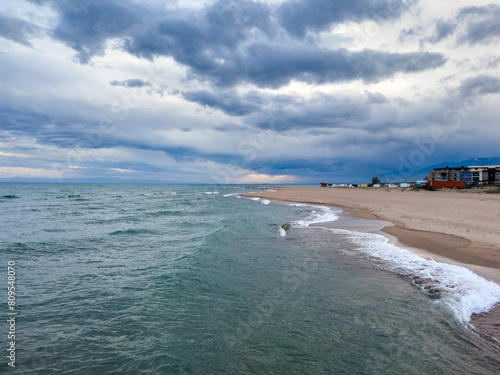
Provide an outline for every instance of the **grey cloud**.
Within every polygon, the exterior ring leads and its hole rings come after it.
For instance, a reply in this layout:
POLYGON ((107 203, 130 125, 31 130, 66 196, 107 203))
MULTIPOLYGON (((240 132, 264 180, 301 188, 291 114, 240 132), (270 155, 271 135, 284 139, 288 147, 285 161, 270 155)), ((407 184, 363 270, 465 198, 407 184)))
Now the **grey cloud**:
POLYGON ((42 31, 40 27, 33 24, 24 20, 4 16, 0 14, 0 37, 1 37, 26 46, 31 47, 31 43, 29 39, 42 31))
MULTIPOLYGON (((402 54, 368 50, 357 52, 350 52, 346 50, 331 50, 302 44, 287 46, 256 43, 238 51, 230 51, 225 47, 202 43, 203 39, 195 27, 182 21, 184 33, 167 32, 165 25, 154 31, 130 41, 127 48, 131 53, 140 56, 166 55, 174 57, 177 61, 190 67, 194 75, 200 78, 208 78, 215 84, 221 86, 229 86, 245 82, 254 84, 260 87, 277 88, 287 84, 293 79, 309 83, 343 82, 360 79, 366 82, 374 82, 393 76, 399 72, 416 72, 442 66, 446 60, 441 54, 420 52, 402 54)), ((181 25, 177 25, 174 30, 179 30, 181 25)))
POLYGON ((379 92, 372 93, 370 92, 365 90, 365 95, 367 96, 368 102, 369 103, 377 104, 386 103, 389 101, 387 99, 384 95, 379 92))
POLYGON ((498 93, 500 92, 500 79, 496 77, 487 75, 479 75, 477 76, 468 78, 463 81, 462 82, 459 88, 459 92, 461 96, 466 97, 476 95, 480 95, 498 93))
POLYGON ((500 36, 500 6, 495 4, 491 4, 484 6, 473 6, 461 8, 455 18, 447 20, 442 19, 437 22, 434 35, 428 39, 429 42, 436 43, 457 32, 457 42, 471 44, 481 43, 485 44, 491 42, 500 36), (464 25, 464 28, 459 28, 458 25, 464 25), (459 32, 456 30, 463 30, 459 32))
POLYGON ((370 108, 367 104, 379 104, 387 101, 381 93, 365 93, 367 97, 339 97, 318 93, 308 100, 289 95, 274 95, 252 91, 243 95, 239 94, 236 90, 225 90, 221 92, 212 92, 203 90, 183 93, 184 98, 204 106, 221 110, 230 116, 246 116, 245 123, 265 130, 269 129, 277 131, 306 128, 330 128, 355 127, 368 120, 370 113, 370 108))
POLYGON ((130 88, 140 88, 146 86, 151 86, 151 83, 144 81, 140 79, 130 79, 121 81, 113 80, 115 81, 110 81, 111 86, 120 86, 130 88))
POLYGON ((106 41, 111 38, 144 38, 141 53, 144 57, 150 57, 156 53, 165 53, 170 48, 183 48, 187 56, 201 58, 206 51, 193 51, 193 48, 199 48, 201 44, 216 45, 223 49, 233 48, 241 41, 246 39, 248 31, 252 29, 259 29, 272 34, 272 27, 270 21, 270 10, 267 5, 249 0, 240 1, 220 0, 210 6, 206 6, 200 14, 180 9, 162 10, 160 15, 147 5, 129 1, 109 0, 111 1, 91 0, 76 2, 42 0, 37 2, 50 3, 60 11, 60 20, 53 33, 54 38, 62 41, 75 50, 81 63, 88 63, 93 56, 103 54, 106 46, 106 41), (166 36, 163 45, 158 45, 158 41, 152 40, 148 44, 148 32, 146 31, 150 24, 156 24, 159 33, 166 36), (172 45, 168 46, 167 39, 172 45))
POLYGON ((358 22, 368 19, 379 21, 383 21, 397 18, 412 5, 416 1, 392 0, 381 0, 377 1, 369 0, 353 0, 349 1, 339 0, 288 0, 281 4, 277 12, 277 16, 282 26, 292 35, 299 37, 304 37, 307 31, 319 32, 327 29, 334 24, 352 21, 358 22))
POLYGON ((472 6, 461 8, 461 9, 458 14, 458 18, 461 18, 469 16, 483 16, 488 15, 489 11, 489 9, 487 9, 493 5, 488 5, 490 6, 481 6, 483 7, 472 6))
POLYGON ((137 26, 141 23, 141 18, 144 14, 145 10, 131 3, 124 2, 113 0, 108 1, 96 0, 88 0, 90 1, 70 2, 53 1, 49 2, 60 9, 60 20, 57 26, 53 32, 53 36, 57 39, 65 43, 77 52, 77 57, 81 63, 88 63, 94 55, 101 55, 105 52, 106 42, 109 38, 123 37, 130 33, 132 27, 137 26))
POLYGON ((232 2, 226 1, 220 1, 206 9, 202 15, 180 15, 176 17, 166 17, 147 29, 130 37, 125 44, 125 48, 132 54, 150 59, 157 55, 165 55, 172 56, 179 62, 201 70, 213 69, 221 63, 231 60, 239 45, 248 39, 252 30, 257 30, 267 35, 272 35, 272 28, 270 22, 270 11, 267 6, 251 1, 239 1, 236 6, 229 6, 232 2))
POLYGON ((236 90, 228 90, 213 92, 206 90, 183 93, 184 98, 204 106, 221 110, 230 116, 246 116, 245 122, 262 129, 285 130, 304 128, 353 128, 361 126, 369 119, 371 111, 371 105, 377 105, 389 103, 386 97, 378 92, 373 93, 365 91, 364 96, 334 96, 316 92, 309 100, 290 95, 276 95, 252 91, 243 95, 239 94, 236 90))
POLYGON ((351 52, 344 50, 330 50, 300 46, 289 48, 259 44, 249 46, 245 59, 239 58, 236 62, 238 70, 217 72, 220 80, 226 80, 232 76, 233 81, 247 81, 262 87, 279 87, 288 83, 293 79, 309 83, 344 82, 360 79, 366 82, 376 82, 382 79, 394 76, 397 72, 413 72, 425 70, 443 65, 445 60, 441 54, 431 53, 412 53, 402 54, 368 50, 357 52, 351 52))
POLYGON ((455 30, 457 25, 453 22, 451 21, 439 20, 436 25, 434 37, 433 35, 429 40, 433 44, 437 43, 441 41, 447 37, 453 34, 455 30))
POLYGON ((311 128, 349 128, 358 126, 368 120, 370 113, 370 107, 365 105, 360 98, 342 97, 333 96, 320 93, 307 100, 285 95, 277 96, 267 96, 265 101, 270 104, 260 110, 260 111, 249 117, 248 122, 262 129, 271 129, 277 131, 283 131, 292 129, 311 128))
POLYGON ((36 111, 24 108, 16 107, 8 107, 2 106, 0 109, 0 121, 2 130, 23 131, 27 130, 27 131, 35 134, 42 124, 50 122, 50 117, 41 111, 36 111))
MULTIPOLYGON (((278 88, 294 80, 310 83, 343 82, 360 79, 366 82, 375 82, 390 77, 399 72, 417 72, 443 65, 445 60, 441 54, 420 52, 400 54, 377 51, 350 52, 345 50, 329 50, 310 44, 274 42, 273 38, 279 28, 273 15, 273 8, 265 4, 250 0, 237 1, 220 0, 197 13, 179 9, 171 10, 159 16, 153 15, 150 9, 131 2, 89 0, 82 2, 53 2, 60 7, 61 17, 53 35, 74 49, 81 63, 87 63, 94 55, 103 54, 109 38, 123 38, 122 48, 136 56, 152 59, 156 56, 169 56, 189 68, 187 76, 210 81, 217 86, 232 86, 239 83, 249 83, 262 87, 278 88), (257 39, 261 42, 251 42, 257 39)), ((358 21, 369 18, 387 19, 397 17, 414 1, 392 0, 369 1, 357 0, 352 2, 315 0, 311 2, 299 1, 288 1, 281 4, 277 11, 283 26, 294 35, 298 33, 289 25, 300 12, 305 16, 295 30, 319 30, 332 22, 351 20, 358 21)))
MULTIPOLYGON (((381 93, 364 91, 364 95, 351 96, 329 95, 319 92, 306 99, 291 95, 275 95, 267 93, 260 93, 255 91, 242 95, 235 90, 228 90, 212 92, 207 90, 183 93, 186 99, 200 104, 204 106, 221 110, 230 116, 245 116, 244 123, 266 130, 285 131, 293 129, 306 129, 310 132, 326 131, 334 128, 361 129, 369 123, 370 131, 376 131, 396 126, 392 118, 387 115, 376 121, 370 118, 374 109, 392 112, 397 108, 381 93)), ((399 121, 399 126, 414 126, 414 123, 408 124, 399 121)))
POLYGON ((419 28, 412 28, 408 29, 405 29, 401 30, 400 34, 398 38, 398 39, 400 42, 404 42, 417 36, 421 33, 421 29, 419 28))
POLYGON ((466 33, 460 40, 470 43, 468 44, 481 43, 486 43, 500 36, 500 5, 491 4, 483 7, 471 7, 463 8, 459 14, 459 18, 466 18, 468 21, 466 33))
POLYGON ((183 97, 187 100, 194 102, 206 107, 216 108, 232 116, 243 116, 259 110, 262 104, 262 99, 255 93, 249 93, 242 96, 235 90, 224 91, 218 94, 205 90, 196 91, 183 93, 183 97))

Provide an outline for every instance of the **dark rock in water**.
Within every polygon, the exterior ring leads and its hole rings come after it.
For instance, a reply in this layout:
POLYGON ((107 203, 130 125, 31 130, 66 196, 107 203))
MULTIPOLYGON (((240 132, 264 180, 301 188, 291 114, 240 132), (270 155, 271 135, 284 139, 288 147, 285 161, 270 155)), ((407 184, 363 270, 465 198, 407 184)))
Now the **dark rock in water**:
POLYGON ((281 227, 283 230, 287 231, 291 226, 291 224, 289 223, 284 223, 286 224, 282 224, 281 227))
POLYGON ((425 280, 422 278, 418 276, 416 276, 413 278, 413 282, 417 285, 421 285, 425 283, 425 280))
POLYGON ((427 291, 428 293, 428 297, 432 299, 440 299, 441 297, 441 292, 439 290, 431 289, 427 291))
POLYGON ((15 195, 4 195, 3 198, 6 199, 12 199, 21 198, 15 195))

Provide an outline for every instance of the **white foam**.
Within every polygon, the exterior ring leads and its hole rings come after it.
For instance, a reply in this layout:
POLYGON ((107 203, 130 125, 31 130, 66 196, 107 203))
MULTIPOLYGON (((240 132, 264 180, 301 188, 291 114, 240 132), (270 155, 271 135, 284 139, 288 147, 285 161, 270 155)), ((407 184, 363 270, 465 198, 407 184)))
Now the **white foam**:
POLYGON ((282 237, 286 237, 286 233, 285 229, 283 229, 280 225, 279 228, 279 232, 281 236, 282 237))
POLYGON ((266 199, 263 199, 258 202, 265 205, 269 205, 271 201, 266 199))
POLYGON ((217 191, 213 192, 205 192, 202 194, 211 195, 216 195, 221 194, 217 191))
MULTIPOLYGON (((331 222, 336 220, 339 218, 338 214, 342 211, 333 210, 332 208, 324 206, 309 206, 314 208, 315 210, 312 211, 310 216, 306 219, 297 221, 292 223, 292 226, 302 228, 308 227, 312 224, 327 222, 331 222)), ((290 204, 298 207, 308 206, 304 204, 290 204)))
POLYGON ((490 311, 500 300, 500 285, 494 282, 485 279, 466 268, 460 266, 447 264, 425 259, 408 251, 389 244, 389 240, 384 236, 375 234, 336 229, 327 229, 334 232, 346 234, 359 246, 359 250, 375 258, 382 260, 388 264, 391 270, 403 275, 410 277, 415 284, 432 297, 439 297, 434 303, 446 305, 459 320, 466 323, 470 322, 471 315, 490 311))

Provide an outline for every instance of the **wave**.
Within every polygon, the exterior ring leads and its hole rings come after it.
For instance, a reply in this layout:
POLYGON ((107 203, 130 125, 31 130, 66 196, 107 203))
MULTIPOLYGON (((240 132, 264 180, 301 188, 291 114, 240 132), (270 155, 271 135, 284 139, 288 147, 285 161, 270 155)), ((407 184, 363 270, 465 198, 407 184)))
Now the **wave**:
POLYGON ((283 229, 280 225, 279 230, 279 232, 281 236, 282 237, 286 237, 286 233, 285 229, 283 229))
POLYGON ((243 198, 239 195, 241 193, 232 193, 230 194, 226 194, 222 196, 225 197, 233 197, 239 199, 243 198))
POLYGON ((143 229, 129 229, 127 230, 120 230, 112 232, 108 235, 136 235, 153 234, 155 235, 160 234, 156 231, 149 230, 143 229))
POLYGON ((156 217, 167 216, 185 216, 186 213, 181 211, 170 211, 166 210, 164 211, 160 211, 148 213, 145 215, 150 216, 156 217))
POLYGON ((310 216, 305 219, 294 222, 290 224, 295 227, 302 228, 306 228, 313 224, 336 221, 339 217, 339 213, 343 211, 324 206, 314 206, 305 204, 297 203, 290 203, 289 206, 302 207, 308 207, 313 208, 310 216))
POLYGON ((283 225, 279 226, 279 232, 281 236, 282 237, 286 237, 286 231, 290 228, 291 224, 289 223, 285 223, 287 224, 281 224, 283 225))
POLYGON ((270 200, 262 198, 256 197, 253 197, 249 198, 245 198, 256 202, 258 202, 265 205, 269 205, 271 202, 270 200))
POLYGON ((202 194, 211 195, 217 195, 221 194, 217 191, 213 192, 205 192, 202 194))
POLYGON ((5 195, 1 198, 6 199, 18 199, 21 197, 14 195, 5 195))
POLYGON ((390 244, 388 238, 382 235, 371 233, 364 233, 353 231, 328 228, 323 228, 335 233, 347 235, 358 247, 360 251, 387 264, 390 270, 407 278, 418 288, 437 303, 446 305, 453 313, 457 319, 465 323, 470 323, 471 315, 488 312, 500 302, 500 284, 487 280, 464 267, 428 260, 399 247, 390 244))

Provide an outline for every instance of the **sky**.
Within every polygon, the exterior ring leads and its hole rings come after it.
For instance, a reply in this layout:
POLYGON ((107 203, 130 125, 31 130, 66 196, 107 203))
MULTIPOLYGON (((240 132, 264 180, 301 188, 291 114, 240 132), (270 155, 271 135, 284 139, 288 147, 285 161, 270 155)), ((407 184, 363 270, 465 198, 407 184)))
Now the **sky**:
POLYGON ((499 1, 463 0, 446 1, 424 0, 237 0, 163 0, 2 0, 0 7, 0 181, 234 183, 300 184, 326 182, 367 182, 375 175, 383 180, 404 181, 416 171, 439 162, 500 155, 500 5, 499 1))

